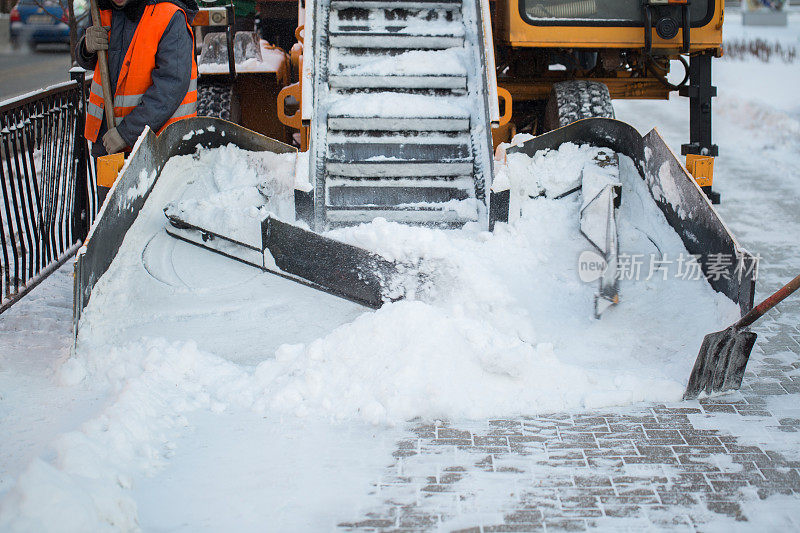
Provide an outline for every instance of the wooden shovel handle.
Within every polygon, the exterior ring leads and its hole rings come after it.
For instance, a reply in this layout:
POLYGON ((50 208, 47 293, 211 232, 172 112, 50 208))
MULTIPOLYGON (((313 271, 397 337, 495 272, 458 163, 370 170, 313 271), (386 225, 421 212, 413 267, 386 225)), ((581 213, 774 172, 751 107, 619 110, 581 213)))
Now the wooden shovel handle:
POLYGON ((750 325, 762 316, 780 302, 797 290, 800 286, 800 274, 783 287, 767 298, 738 321, 734 326, 737 329, 741 329, 750 325))
MULTIPOLYGON (((106 50, 97 50, 98 59, 96 67, 100 70, 104 104, 104 111, 108 131, 115 127, 115 116, 109 76, 109 71, 106 50)), ((98 26, 102 26, 102 22, 96 0, 91 0, 91 13, 94 25, 98 26)))

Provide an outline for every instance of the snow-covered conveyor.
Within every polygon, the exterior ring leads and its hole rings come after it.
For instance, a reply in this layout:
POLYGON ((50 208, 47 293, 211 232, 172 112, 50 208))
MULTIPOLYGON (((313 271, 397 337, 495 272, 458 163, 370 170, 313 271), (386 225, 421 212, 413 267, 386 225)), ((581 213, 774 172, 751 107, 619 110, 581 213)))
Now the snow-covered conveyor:
POLYGON ((492 143, 489 125, 489 85, 487 79, 485 38, 480 3, 474 0, 322 0, 314 3, 313 32, 305 32, 313 40, 313 111, 310 148, 310 174, 315 186, 313 226, 318 230, 337 225, 367 222, 377 217, 399 222, 459 226, 472 220, 487 224, 486 204, 492 172, 492 143))

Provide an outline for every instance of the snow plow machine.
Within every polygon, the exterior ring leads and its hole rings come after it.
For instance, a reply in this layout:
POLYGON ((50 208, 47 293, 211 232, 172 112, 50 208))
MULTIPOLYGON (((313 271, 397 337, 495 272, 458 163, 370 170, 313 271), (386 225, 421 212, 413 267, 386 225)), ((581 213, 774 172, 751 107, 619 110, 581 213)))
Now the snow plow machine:
MULTIPOLYGON (((509 156, 558 149, 566 143, 602 148, 594 165, 607 170, 605 180, 583 179, 557 191, 539 191, 551 198, 582 194, 579 228, 602 264, 592 310, 596 319, 621 299, 617 273, 620 250, 617 227, 621 197, 617 174, 621 156, 629 158, 658 208, 689 253, 696 257, 712 288, 737 303, 743 315, 753 307, 756 259, 738 243, 712 207, 720 199, 712 187, 713 162, 718 150, 711 140, 711 59, 720 55, 724 0, 653 0, 621 2, 602 0, 398 0, 307 0, 299 6, 298 42, 286 60, 287 80, 276 100, 269 91, 247 93, 250 109, 273 115, 268 127, 250 129, 217 117, 200 117, 174 123, 158 136, 146 131, 129 155, 75 263, 75 335, 96 283, 106 273, 170 158, 230 144, 246 150, 291 153, 299 148, 293 194, 294 219, 267 214, 243 228, 211 227, 188 208, 164 205, 163 229, 172 237, 373 309, 409 294, 409 278, 424 283, 424 269, 332 238, 325 232, 381 219, 405 224, 490 231, 514 217, 518 204, 508 180, 496 172, 509 156), (690 140, 681 148, 686 160, 679 159, 655 129, 643 136, 633 127, 615 119, 611 99, 666 99, 675 90, 690 100, 690 140), (732 257, 738 274, 710 276, 715 257, 732 257), (680 64, 686 72, 679 84, 667 79, 671 66, 680 64)), ((744 367, 723 387, 739 388, 744 367)))

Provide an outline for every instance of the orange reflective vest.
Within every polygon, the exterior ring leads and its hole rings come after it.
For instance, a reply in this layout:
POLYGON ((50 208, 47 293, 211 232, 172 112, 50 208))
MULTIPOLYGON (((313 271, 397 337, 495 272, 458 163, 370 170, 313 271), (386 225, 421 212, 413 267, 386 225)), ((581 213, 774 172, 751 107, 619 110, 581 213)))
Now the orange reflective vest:
MULTIPOLYGON (((147 89, 152 85, 152 72, 155 68, 155 59, 159 42, 175 12, 182 9, 168 1, 147 6, 138 24, 126 53, 116 86, 114 98, 114 113, 118 119, 127 115, 138 105, 147 89)), ((101 125, 104 119, 104 104, 100 70, 95 68, 88 101, 84 135, 89 141, 96 142, 101 125)), ((191 79, 187 93, 173 114, 157 133, 170 124, 183 118, 196 116, 197 102, 197 66, 193 49, 191 79)), ((112 10, 100 11, 102 26, 112 26, 112 10)), ((187 20, 187 27, 193 36, 192 29, 187 20)))

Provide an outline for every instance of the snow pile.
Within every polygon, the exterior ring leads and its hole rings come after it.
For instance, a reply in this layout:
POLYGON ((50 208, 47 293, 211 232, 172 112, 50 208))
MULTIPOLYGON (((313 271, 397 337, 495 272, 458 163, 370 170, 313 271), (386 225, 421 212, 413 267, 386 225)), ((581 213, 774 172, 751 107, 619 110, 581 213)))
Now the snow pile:
POLYGON ((307 346, 285 346, 276 353, 278 364, 265 363, 258 370, 273 374, 277 387, 271 405, 276 409, 302 416, 323 412, 338 420, 357 417, 372 423, 401 422, 414 416, 479 418, 507 413, 518 413, 527 408, 549 411, 562 409, 571 389, 581 392, 583 406, 592 407, 641 400, 649 396, 648 390, 656 389, 673 397, 683 391, 675 383, 665 379, 641 377, 630 374, 597 373, 558 359, 551 343, 537 341, 535 331, 515 331, 514 325, 488 324, 459 308, 444 313, 440 308, 420 302, 407 301, 385 307, 373 315, 366 315, 307 346))
POLYGON ((167 215, 214 232, 256 245, 261 244, 260 223, 270 212, 283 219, 294 220, 293 199, 293 179, 296 157, 295 153, 277 154, 270 152, 248 152, 231 144, 215 150, 201 150, 194 156, 178 156, 169 160, 162 172, 168 174, 185 172, 190 169, 194 185, 189 191, 190 196, 167 204, 164 211, 167 215))
MULTIPOLYGON (((595 178, 602 181, 604 175, 607 181, 608 174, 596 165, 587 164, 603 150, 587 145, 579 146, 569 142, 562 144, 557 152, 546 150, 535 153, 532 157, 520 152, 507 154, 505 165, 500 164, 497 173, 503 177, 503 186, 512 190, 509 209, 509 219, 511 223, 518 218, 523 203, 529 199, 539 197, 556 198, 580 187, 585 169, 589 169, 589 179, 595 178)), ((530 136, 523 134, 515 136, 510 144, 503 143, 499 148, 503 154, 508 147, 526 141, 530 136)))
POLYGON ((138 529, 136 504, 129 492, 132 476, 157 472, 172 453, 171 439, 187 424, 183 414, 199 408, 217 410, 224 408, 222 400, 229 401, 238 397, 237 387, 214 387, 214 395, 209 394, 211 382, 233 384, 243 373, 236 365, 200 353, 192 343, 168 343, 162 340, 146 340, 122 348, 110 347, 108 351, 88 351, 82 359, 73 358, 64 365, 60 374, 65 385, 75 385, 90 372, 94 384, 102 384, 110 394, 107 407, 77 430, 63 434, 51 445, 56 457, 53 465, 37 458, 30 464, 0 508, 0 531, 134 531, 138 529))
POLYGON ((553 198, 581 185, 581 174, 587 161, 599 153, 601 149, 586 145, 579 146, 569 142, 564 144, 557 150, 558 156, 553 156, 550 150, 538 151, 532 158, 521 152, 507 154, 507 172, 513 181, 512 193, 519 198, 542 196, 553 198))
MULTIPOLYGON (((737 306, 712 290, 704 280, 685 280, 643 268, 641 279, 621 282, 622 303, 599 322, 592 318, 594 287, 581 282, 576 270, 580 253, 592 247, 579 232, 579 213, 583 200, 580 193, 558 200, 530 196, 572 186, 599 151, 594 147, 566 144, 559 149, 534 155, 510 154, 508 169, 516 220, 489 233, 472 229, 444 230, 407 226, 378 219, 368 224, 329 231, 328 236, 374 251, 389 260, 418 266, 427 281, 413 300, 387 304, 378 312, 358 312, 345 305, 322 320, 297 301, 280 311, 282 319, 299 325, 268 330, 264 328, 275 316, 256 313, 262 298, 276 298, 274 289, 260 290, 263 276, 240 287, 251 299, 239 311, 225 310, 237 296, 220 291, 201 305, 182 289, 192 313, 149 287, 145 270, 152 275, 159 267, 140 250, 163 223, 156 205, 174 193, 166 192, 188 176, 209 176, 217 191, 209 197, 226 200, 220 193, 260 186, 283 192, 292 182, 283 158, 258 156, 230 147, 200 152, 198 157, 176 159, 164 171, 151 198, 111 269, 96 287, 81 326, 81 348, 102 351, 105 344, 134 343, 146 332, 164 332, 161 322, 180 316, 185 329, 202 314, 221 324, 234 323, 252 333, 242 340, 225 336, 226 352, 222 354, 211 331, 197 330, 191 338, 205 351, 228 357, 251 346, 257 338, 264 347, 254 375, 259 380, 258 404, 281 412, 394 424, 416 416, 446 418, 500 416, 622 404, 642 400, 665 401, 679 399, 702 336, 734 319, 737 306), (297 327, 318 332, 299 343, 290 340, 297 327), (267 167, 255 172, 254 161, 266 161, 267 167), (122 300, 113 313, 108 312, 108 303, 122 300)), ((623 158, 620 175, 624 187, 620 223, 620 251, 665 260, 687 252, 661 215, 629 159, 623 158)), ((192 267, 213 270, 227 269, 225 260, 197 250, 192 267), (218 261, 205 267, 196 262, 218 261)), ((187 212, 204 213, 211 200, 197 196, 181 202, 187 212)), ((290 197, 278 192, 269 209, 287 212, 290 197)), ((278 279, 293 291, 310 290, 278 279)), ((313 293, 308 302, 323 302, 322 294, 313 293)), ((200 194, 195 183, 185 190, 200 194)))
MULTIPOLYGON (((133 477, 157 470, 170 455, 187 414, 199 409, 217 412, 231 408, 279 416, 397 425, 409 419, 500 417, 680 398, 702 336, 732 320, 739 311, 733 303, 712 291, 705 281, 653 278, 621 282, 622 302, 599 321, 592 318, 594 287, 581 282, 576 271, 578 255, 591 246, 579 233, 580 193, 558 200, 530 195, 572 183, 598 151, 589 147, 569 145, 525 160, 515 154, 506 169, 518 211, 512 224, 499 224, 493 234, 469 228, 445 230, 406 226, 382 220, 329 232, 328 236, 375 251, 387 259, 418 265, 428 276, 426 288, 411 299, 388 304, 376 313, 164 236, 164 206, 179 197, 185 214, 213 212, 213 201, 231 207, 233 191, 249 190, 257 205, 288 214, 294 176, 288 157, 254 154, 229 146, 173 159, 163 171, 107 274, 98 281, 82 318, 77 352, 59 371, 62 382, 106 392, 106 407, 78 430, 64 435, 53 444, 54 463, 35 460, 4 499, 0 515, 0 529, 76 531, 137 528, 137 509, 128 489, 133 477)), ((620 175, 623 186, 619 246, 631 253, 677 254, 686 251, 660 214, 631 162, 623 157, 620 175)))
MULTIPOLYGON (((578 224, 582 199, 579 194, 559 200, 522 198, 519 221, 509 226, 501 225, 492 233, 435 230, 405 226, 378 219, 369 224, 329 232, 328 236, 378 252, 388 260, 437 265, 431 291, 420 296, 423 301, 393 303, 308 345, 279 351, 279 356, 291 363, 283 372, 284 390, 278 398, 284 409, 290 407, 300 413, 328 413, 337 418, 361 417, 368 420, 398 422, 412 416, 456 418, 474 418, 606 406, 645 400, 666 401, 679 399, 702 337, 736 317, 737 307, 700 280, 674 279, 674 271, 649 273, 645 264, 640 281, 621 281, 622 303, 600 321, 591 318, 593 287, 580 282, 576 270, 578 255, 591 246, 580 234, 578 224), (691 320, 685 315, 688 308, 701 310, 691 320)), ((624 192, 620 228, 622 250, 667 260, 687 251, 661 216, 630 160, 623 159, 624 192)), ((528 191, 525 181, 537 177, 539 184, 570 184, 598 149, 569 145, 528 159, 525 178, 512 170, 513 191, 528 191)))

